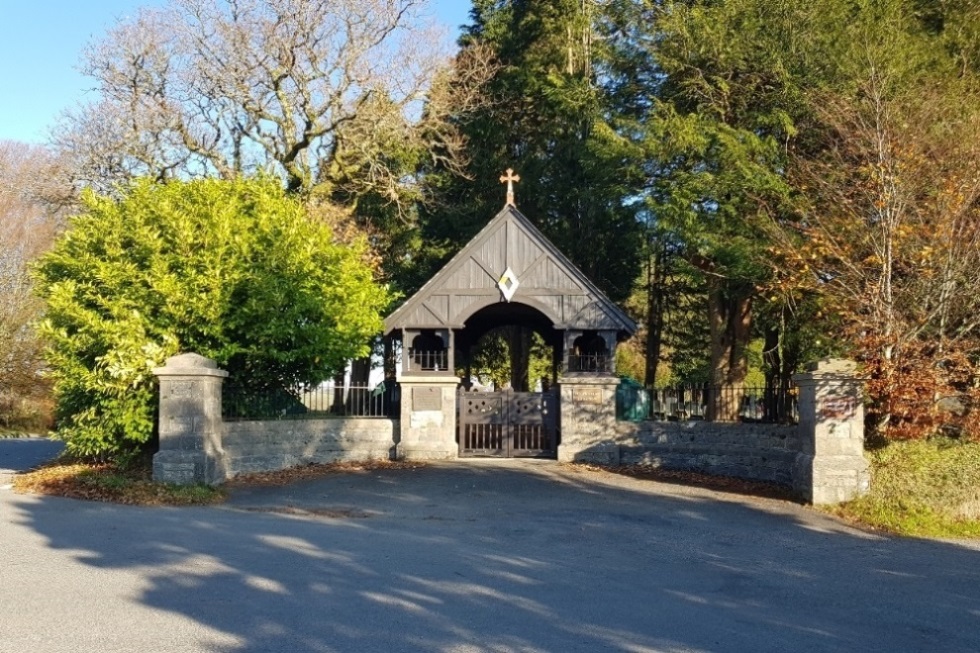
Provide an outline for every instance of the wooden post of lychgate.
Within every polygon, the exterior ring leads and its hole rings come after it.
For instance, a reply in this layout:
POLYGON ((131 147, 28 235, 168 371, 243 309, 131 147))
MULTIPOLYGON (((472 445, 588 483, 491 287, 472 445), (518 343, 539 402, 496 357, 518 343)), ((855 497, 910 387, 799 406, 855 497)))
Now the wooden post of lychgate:
POLYGON ((222 383, 228 372, 218 369, 214 361, 192 352, 168 358, 165 366, 152 370, 159 380, 159 431, 160 447, 153 459, 153 477, 155 481, 182 484, 206 483, 215 485, 225 479, 222 456, 222 383))
POLYGON ((857 364, 852 361, 833 359, 820 361, 810 366, 806 372, 792 377, 799 390, 801 451, 797 456, 792 472, 794 487, 804 499, 813 504, 831 504, 844 502, 865 494, 870 486, 869 466, 864 454, 864 426, 863 383, 857 373, 857 364))

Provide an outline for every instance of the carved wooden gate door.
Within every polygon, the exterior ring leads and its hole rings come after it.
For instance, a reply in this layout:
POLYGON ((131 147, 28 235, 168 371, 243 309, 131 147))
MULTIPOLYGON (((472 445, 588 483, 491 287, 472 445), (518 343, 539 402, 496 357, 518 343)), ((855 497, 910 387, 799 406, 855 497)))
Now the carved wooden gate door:
POLYGON ((553 458, 557 453, 558 399, 556 391, 537 393, 512 392, 508 390, 497 392, 461 391, 459 395, 458 435, 460 456, 527 457, 553 458))

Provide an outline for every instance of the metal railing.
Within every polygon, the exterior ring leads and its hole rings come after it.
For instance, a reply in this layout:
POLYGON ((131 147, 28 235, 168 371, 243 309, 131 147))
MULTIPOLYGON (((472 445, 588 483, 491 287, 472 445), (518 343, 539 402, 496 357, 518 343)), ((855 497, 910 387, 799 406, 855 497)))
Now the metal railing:
POLYGON ((649 389, 649 418, 659 420, 679 420, 704 419, 706 414, 705 388, 701 386, 679 386, 673 388, 649 389))
POLYGON ((449 354, 448 350, 428 350, 409 348, 405 360, 404 370, 408 373, 416 373, 449 372, 449 354))
POLYGON ((692 385, 684 385, 679 387, 645 390, 649 403, 649 418, 655 420, 698 420, 782 423, 796 423, 799 418, 796 388, 789 388, 782 392, 762 387, 692 385))
POLYGON ((615 362, 613 357, 607 354, 587 354, 583 355, 567 355, 564 364, 564 372, 568 374, 581 374, 610 375, 615 373, 615 362))
POLYGON ((325 382, 315 386, 301 386, 294 388, 257 388, 231 383, 225 384, 222 393, 222 413, 225 421, 286 419, 293 420, 332 418, 338 417, 379 418, 390 417, 398 413, 399 388, 394 382, 383 382, 375 386, 356 384, 337 384, 333 382, 325 382))

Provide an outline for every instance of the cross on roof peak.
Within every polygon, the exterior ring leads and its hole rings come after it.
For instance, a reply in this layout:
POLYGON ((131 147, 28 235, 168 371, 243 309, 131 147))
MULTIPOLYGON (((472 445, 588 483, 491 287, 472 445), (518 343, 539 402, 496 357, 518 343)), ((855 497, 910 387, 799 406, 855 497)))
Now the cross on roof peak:
POLYGON ((512 168, 508 168, 505 175, 500 176, 500 183, 507 183, 507 188, 506 205, 515 206, 513 183, 520 181, 520 176, 515 174, 514 173, 512 168))

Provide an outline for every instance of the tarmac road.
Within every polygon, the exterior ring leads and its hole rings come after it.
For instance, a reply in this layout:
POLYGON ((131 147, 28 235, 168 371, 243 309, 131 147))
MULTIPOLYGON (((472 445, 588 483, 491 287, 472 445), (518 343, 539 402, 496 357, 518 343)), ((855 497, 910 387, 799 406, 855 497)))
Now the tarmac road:
POLYGON ((425 468, 340 474, 283 488, 238 488, 224 507, 188 509, 140 508, 0 493, 0 652, 120 651, 316 651, 579 652, 606 651, 980 651, 980 555, 975 544, 882 537, 854 530, 810 509, 782 501, 748 498, 564 467, 551 461, 476 461, 433 464, 425 468))
POLYGON ((32 438, 0 438, 0 487, 9 484, 13 475, 20 471, 24 471, 58 455, 63 450, 63 443, 51 439, 30 437, 32 438))

